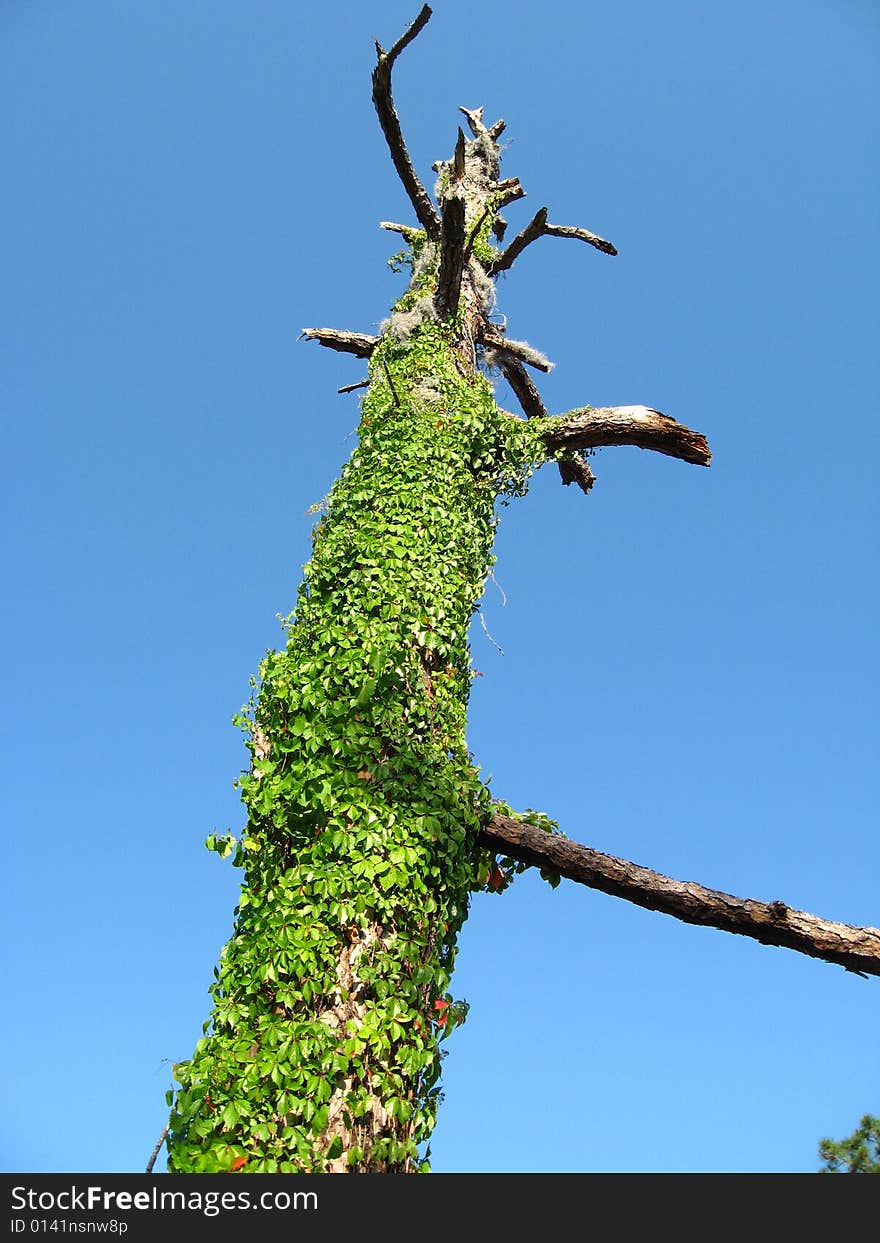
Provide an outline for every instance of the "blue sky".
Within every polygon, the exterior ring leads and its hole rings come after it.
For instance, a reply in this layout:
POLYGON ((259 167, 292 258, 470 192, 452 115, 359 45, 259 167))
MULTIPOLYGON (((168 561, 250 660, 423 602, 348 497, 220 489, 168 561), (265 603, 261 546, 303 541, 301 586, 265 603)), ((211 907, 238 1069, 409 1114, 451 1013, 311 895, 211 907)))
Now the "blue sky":
MULTIPOLYGON (((0 1040, 8 1079, 0 1161, 6 1171, 140 1171, 163 1124, 171 1062, 188 1058, 206 1015, 212 968, 230 929, 239 875, 203 848, 205 834, 243 824, 233 781, 247 755, 231 719, 294 598, 318 502, 353 449, 358 397, 335 392, 363 375, 363 364, 295 339, 306 324, 373 330, 400 289, 380 219, 413 220, 369 102, 374 36, 389 46, 418 12, 416 0, 372 5, 91 0, 78 6, 8 0, 0 10, 3 297, 0 318, 6 460, 5 759, 7 1019, 0 1040)), ((880 17, 871 0, 566 3, 437 2, 433 19, 395 69, 395 96, 418 172, 452 152, 461 103, 507 119, 505 175, 520 177, 530 196, 507 211, 515 232, 545 203, 554 222, 584 226, 616 242, 617 259, 553 238, 532 245, 497 290, 511 332, 548 353, 558 366, 538 383, 552 413, 585 404, 648 403, 707 434, 715 455, 708 472, 632 448, 601 451, 589 499, 542 471, 526 497, 503 511, 496 571, 482 610, 497 649, 476 625, 469 742, 499 798, 548 811, 572 838, 674 876, 855 924, 878 924, 877 396, 880 17)), ((478 896, 465 930, 453 990, 472 1004, 468 1023, 450 1039, 432 1161, 437 1171, 805 1171, 815 1169, 817 1139, 849 1133, 863 1112, 878 1109, 880 986, 818 961, 671 920, 573 885, 550 888, 527 873, 504 896, 478 896)))

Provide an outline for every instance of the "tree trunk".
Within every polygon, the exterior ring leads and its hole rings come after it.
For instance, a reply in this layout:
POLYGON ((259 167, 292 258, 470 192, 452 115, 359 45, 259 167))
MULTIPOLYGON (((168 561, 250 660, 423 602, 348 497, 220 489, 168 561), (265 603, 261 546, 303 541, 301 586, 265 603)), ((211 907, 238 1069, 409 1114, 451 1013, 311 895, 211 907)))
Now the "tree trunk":
POLYGON ((642 407, 602 412, 590 436, 590 410, 555 419, 520 419, 500 410, 481 364, 548 367, 542 356, 488 321, 495 305, 491 271, 507 268, 534 236, 583 236, 585 232, 546 225, 546 214, 503 255, 488 240, 504 232, 499 210, 523 194, 517 180, 499 181, 499 123, 487 129, 480 111, 465 113, 472 138, 459 134, 453 159, 438 166, 437 212, 412 170, 391 99, 390 66, 427 19, 426 10, 390 53, 379 52, 373 102, 422 228, 390 226, 404 235, 413 279, 377 337, 326 329, 305 330, 323 345, 370 359, 357 446, 330 495, 287 631, 286 649, 266 656, 246 719, 252 763, 239 783, 249 818, 241 841, 209 838, 209 846, 233 857, 245 874, 233 932, 215 972, 213 1013, 190 1061, 176 1066, 168 1146, 170 1171, 413 1171, 420 1167, 436 1115, 442 1039, 464 1016, 448 990, 460 931, 474 889, 499 886, 493 853, 479 840, 493 807, 465 745, 465 715, 472 675, 466 635, 491 565, 497 497, 523 494, 531 469, 549 459, 564 461, 569 478, 592 476, 571 444, 643 443, 692 461, 709 461, 703 438, 642 407))

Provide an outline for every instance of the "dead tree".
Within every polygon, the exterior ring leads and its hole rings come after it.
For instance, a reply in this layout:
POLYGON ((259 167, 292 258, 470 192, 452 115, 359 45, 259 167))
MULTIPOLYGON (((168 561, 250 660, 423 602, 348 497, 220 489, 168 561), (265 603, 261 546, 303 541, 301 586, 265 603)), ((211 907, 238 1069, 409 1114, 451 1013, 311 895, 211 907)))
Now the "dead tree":
POLYGON ((614 245, 586 229, 552 224, 545 207, 504 247, 504 209, 525 194, 517 178, 500 176, 502 120, 486 125, 482 109, 462 109, 469 137, 460 128, 452 159, 438 163, 435 196, 425 191, 407 151, 391 92, 392 66, 431 17, 428 6, 388 52, 377 46, 372 102, 418 224, 382 223, 402 237, 412 280, 378 334, 306 327, 304 337, 368 361, 364 390, 358 444, 329 497, 288 629, 286 649, 266 656, 244 724, 252 761, 239 783, 249 819, 242 839, 209 837, 208 844, 245 870, 233 934, 215 972, 214 1009, 191 1060, 177 1065, 167 1143, 170 1171, 411 1171, 419 1168, 438 1105, 439 1044, 465 1015, 449 991, 458 938, 472 891, 505 888, 514 872, 532 865, 673 916, 786 947, 865 974, 880 974, 880 930, 829 923, 777 901, 759 903, 678 881, 568 841, 544 817, 520 816, 489 798, 464 743, 465 714, 472 674, 466 633, 491 566, 497 497, 523 494, 533 469, 554 461, 563 481, 589 493, 595 480, 586 455, 597 446, 636 445, 703 467, 711 461, 705 437, 649 406, 589 407, 550 417, 529 372, 551 367, 542 353, 507 334, 495 314, 495 278, 541 237, 572 239, 614 256, 614 245), (504 375, 522 408, 522 417, 498 408, 490 377, 504 375))

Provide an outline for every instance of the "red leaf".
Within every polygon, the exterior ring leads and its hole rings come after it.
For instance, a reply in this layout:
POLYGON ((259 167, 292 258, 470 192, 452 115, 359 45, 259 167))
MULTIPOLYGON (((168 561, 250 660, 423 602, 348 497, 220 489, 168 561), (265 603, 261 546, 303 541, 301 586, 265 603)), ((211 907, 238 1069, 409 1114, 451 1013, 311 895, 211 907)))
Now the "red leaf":
POLYGON ((230 1167, 232 1171, 237 1171, 247 1164, 248 1160, 247 1156, 241 1156, 234 1159, 230 1167))
POLYGON ((448 1001, 441 998, 437 998, 434 1002, 433 1008, 438 1011, 442 1011, 448 1008, 450 1003, 448 1001))

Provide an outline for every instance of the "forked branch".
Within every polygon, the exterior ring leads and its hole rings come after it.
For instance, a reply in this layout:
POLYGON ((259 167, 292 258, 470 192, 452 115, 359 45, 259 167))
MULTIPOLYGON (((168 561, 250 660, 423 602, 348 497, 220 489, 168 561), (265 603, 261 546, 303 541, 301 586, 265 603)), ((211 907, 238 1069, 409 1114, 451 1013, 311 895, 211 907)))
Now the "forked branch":
POLYGON ((377 63, 372 75, 372 99, 396 170, 420 223, 432 240, 440 238, 440 220, 432 202, 416 174, 408 153, 391 93, 391 71, 396 58, 427 24, 432 12, 426 3, 413 23, 387 53, 376 43, 377 63))
POLYGON ((782 901, 764 902, 741 898, 691 882, 682 882, 627 861, 606 854, 506 816, 496 814, 483 831, 480 839, 490 849, 534 866, 549 869, 573 881, 690 923, 750 937, 761 943, 785 948, 844 967, 850 971, 865 975, 880 975, 880 929, 839 924, 792 908, 782 901))
POLYGON ((558 226, 547 222, 547 208, 541 208, 525 228, 513 239, 502 253, 488 268, 493 275, 510 268, 516 259, 528 245, 542 236, 573 238, 584 241, 607 254, 615 256, 618 252, 612 243, 584 229, 567 226, 558 226))
POLYGON ((684 426, 658 411, 644 406, 621 406, 608 408, 586 408, 571 411, 564 415, 565 423, 556 426, 546 439, 549 448, 589 448, 614 445, 631 445, 659 452, 697 465, 708 466, 711 459, 711 452, 703 435, 684 426))

